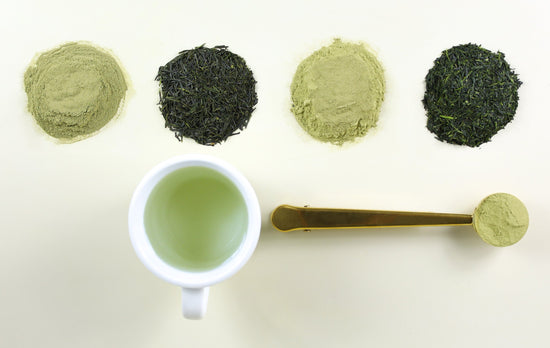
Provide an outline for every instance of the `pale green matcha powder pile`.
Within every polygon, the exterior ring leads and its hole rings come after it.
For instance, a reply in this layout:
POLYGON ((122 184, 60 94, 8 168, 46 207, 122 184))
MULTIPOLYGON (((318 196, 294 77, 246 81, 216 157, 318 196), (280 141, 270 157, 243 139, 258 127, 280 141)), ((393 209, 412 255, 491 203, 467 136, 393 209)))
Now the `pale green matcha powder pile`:
POLYGON ((487 197, 476 207, 473 217, 473 224, 475 229, 481 238, 486 242, 492 245, 502 247, 514 244, 520 240, 526 233, 529 223, 529 217, 527 209, 523 203, 516 197, 510 194, 504 193, 496 193, 487 197))
POLYGON ((128 88, 124 74, 116 60, 106 51, 84 43, 71 42, 43 53, 31 63, 24 76, 24 84, 28 99, 28 109, 40 127, 50 136, 70 142, 80 140, 95 133, 109 122, 119 112, 128 88))
POLYGON ((384 99, 385 87, 384 70, 375 55, 362 44, 347 43, 337 39, 330 46, 324 47, 315 52, 300 63, 295 74, 291 85, 292 111, 301 127, 313 137, 319 140, 339 145, 365 135, 367 131, 377 124, 381 106, 384 99))

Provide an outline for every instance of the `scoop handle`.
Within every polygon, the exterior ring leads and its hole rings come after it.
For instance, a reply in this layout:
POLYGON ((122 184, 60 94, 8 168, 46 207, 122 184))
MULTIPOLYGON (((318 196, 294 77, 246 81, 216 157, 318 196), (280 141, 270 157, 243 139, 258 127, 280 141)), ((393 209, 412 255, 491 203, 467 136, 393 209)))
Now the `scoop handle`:
POLYGON ((472 215, 466 214, 435 213, 427 212, 414 212, 367 210, 337 209, 321 208, 298 207, 289 205, 280 205, 272 212, 271 219, 273 226, 281 232, 288 232, 294 230, 325 229, 354 228, 391 227, 420 226, 463 225, 472 225, 472 215))

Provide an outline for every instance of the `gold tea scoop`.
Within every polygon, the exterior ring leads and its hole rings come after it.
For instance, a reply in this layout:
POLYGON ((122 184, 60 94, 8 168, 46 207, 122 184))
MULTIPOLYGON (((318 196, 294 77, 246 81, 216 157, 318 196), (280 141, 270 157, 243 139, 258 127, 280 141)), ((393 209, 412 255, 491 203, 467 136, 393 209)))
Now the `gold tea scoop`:
POLYGON ((286 205, 280 205, 271 213, 271 220, 274 227, 280 231, 285 232, 296 230, 387 227, 430 226, 472 225, 478 234, 486 243, 496 246, 508 246, 514 244, 520 240, 526 232, 529 222, 528 212, 524 204, 515 196, 505 193, 496 193, 485 197, 475 209, 473 214, 461 214, 371 210, 337 209, 301 207, 286 205))

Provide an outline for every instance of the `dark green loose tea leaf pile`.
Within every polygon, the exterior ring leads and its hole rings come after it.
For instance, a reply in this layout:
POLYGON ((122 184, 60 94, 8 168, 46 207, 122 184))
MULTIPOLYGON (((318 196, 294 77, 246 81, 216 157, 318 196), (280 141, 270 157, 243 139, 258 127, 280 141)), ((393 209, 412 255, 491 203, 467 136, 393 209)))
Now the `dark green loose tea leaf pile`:
POLYGON ((208 48, 203 46, 180 52, 178 56, 164 66, 160 67, 156 79, 160 84, 160 109, 165 120, 165 126, 174 132, 177 139, 181 141, 186 137, 193 139, 200 144, 212 146, 225 140, 230 136, 237 134, 246 127, 257 102, 257 95, 255 89, 256 82, 251 71, 247 66, 243 58, 227 50, 227 46, 217 46, 213 48, 208 48))
POLYGON ((453 47, 444 51, 440 57, 435 60, 433 67, 426 76, 426 89, 423 102, 428 117, 427 128, 436 135, 439 140, 450 143, 475 147, 487 142, 513 119, 518 105, 518 92, 521 82, 504 58, 504 54, 500 52, 494 53, 475 44, 466 44, 453 47))

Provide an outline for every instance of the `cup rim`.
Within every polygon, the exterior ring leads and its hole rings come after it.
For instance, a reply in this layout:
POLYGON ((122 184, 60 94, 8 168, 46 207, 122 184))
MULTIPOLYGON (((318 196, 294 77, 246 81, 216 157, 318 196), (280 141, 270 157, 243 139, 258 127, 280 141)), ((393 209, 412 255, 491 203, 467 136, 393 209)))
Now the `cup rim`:
POLYGON ((178 286, 189 288, 200 288, 212 285, 230 277, 245 265, 255 250, 259 237, 261 226, 261 219, 259 203, 256 194, 247 179, 235 168, 228 163, 215 157, 201 154, 189 154, 173 157, 160 163, 151 169, 142 179, 135 190, 130 203, 128 218, 129 234, 134 249, 141 262, 153 273, 162 279, 178 286), (247 230, 243 242, 231 257, 215 268, 204 271, 197 271, 183 270, 172 266, 162 260, 155 252, 146 234, 143 218, 147 200, 152 190, 161 179, 175 170, 191 166, 202 166, 216 170, 230 180, 237 188, 243 197, 247 208, 248 218, 247 230))

